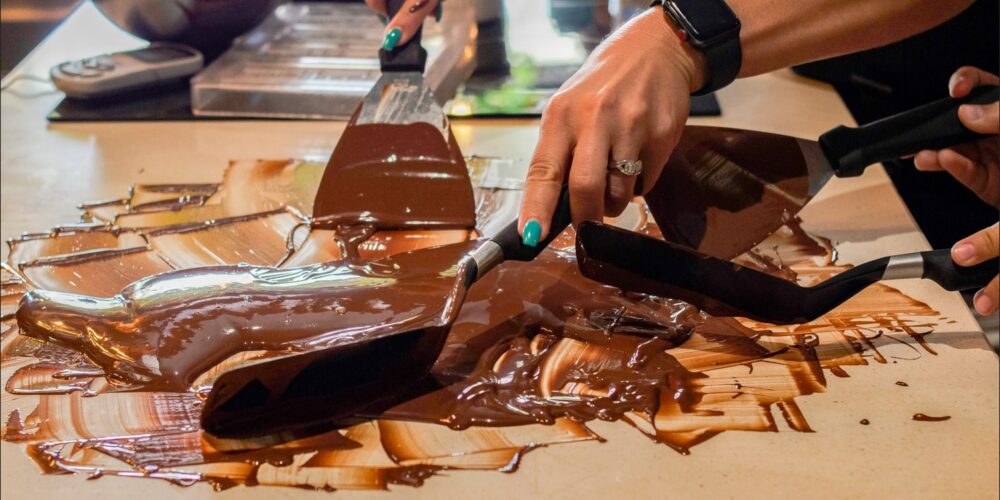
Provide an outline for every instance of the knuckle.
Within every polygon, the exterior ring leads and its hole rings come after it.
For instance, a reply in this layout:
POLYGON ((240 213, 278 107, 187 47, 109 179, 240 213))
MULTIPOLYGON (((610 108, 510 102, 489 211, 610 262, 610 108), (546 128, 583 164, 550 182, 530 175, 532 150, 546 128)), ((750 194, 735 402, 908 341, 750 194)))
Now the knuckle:
POLYGON ((616 97, 611 93, 606 90, 603 89, 588 93, 581 99, 582 104, 592 117, 600 117, 608 115, 615 108, 616 102, 616 97))
POLYGON ((578 194, 590 197, 601 195, 603 190, 603 179, 595 175, 587 173, 575 173, 570 175, 569 184, 570 190, 578 194))
POLYGON ((542 113, 542 119, 544 123, 546 118, 559 117, 565 116, 570 108, 569 103, 570 97, 564 92, 556 92, 550 99, 542 113))
POLYGON ((619 113, 621 124, 625 130, 631 129, 639 124, 645 116, 645 111, 644 106, 635 103, 621 106, 619 113))
POLYGON ((548 158, 536 158, 530 166, 525 180, 529 183, 561 183, 562 179, 562 172, 559 164, 548 158))

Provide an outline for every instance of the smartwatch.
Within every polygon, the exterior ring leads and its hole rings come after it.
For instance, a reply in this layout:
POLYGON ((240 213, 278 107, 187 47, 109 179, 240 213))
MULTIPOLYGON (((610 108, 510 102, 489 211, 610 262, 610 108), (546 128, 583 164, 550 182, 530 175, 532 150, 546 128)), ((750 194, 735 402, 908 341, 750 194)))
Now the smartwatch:
POLYGON ((704 95, 726 86, 736 79, 742 65, 742 56, 739 37, 741 25, 739 20, 723 0, 653 0, 652 5, 661 4, 664 11, 678 28, 678 37, 689 44, 704 55, 707 67, 706 84, 693 95, 704 95))

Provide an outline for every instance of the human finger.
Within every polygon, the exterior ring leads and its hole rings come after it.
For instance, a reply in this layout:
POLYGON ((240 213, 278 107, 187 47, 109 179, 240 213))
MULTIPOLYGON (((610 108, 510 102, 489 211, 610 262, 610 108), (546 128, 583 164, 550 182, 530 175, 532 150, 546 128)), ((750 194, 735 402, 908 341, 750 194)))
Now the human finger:
POLYGON ((938 171, 942 170, 938 155, 938 151, 934 150, 923 150, 914 156, 914 164, 917 169, 921 171, 938 171))
POLYGON ((952 258, 956 264, 967 267, 976 265, 1000 255, 1000 224, 995 224, 959 241, 951 249, 952 258))
POLYGON ((586 220, 602 220, 604 213, 604 197, 607 179, 607 166, 610 150, 610 138, 608 133, 602 129, 594 127, 579 140, 574 149, 572 162, 569 173, 568 181, 573 222, 575 226, 586 220))
POLYGON ((988 181, 989 173, 983 168, 978 167, 975 162, 966 156, 952 149, 944 149, 938 152, 938 161, 941 169, 947 172, 953 177, 966 187, 974 192, 980 193, 988 181))
POLYGON ((998 304, 1000 304, 1000 275, 993 278, 987 286, 977 292, 973 299, 973 304, 977 312, 983 316, 988 316, 994 314, 998 311, 998 304))
POLYGON ((1000 102, 992 102, 994 103, 981 105, 971 104, 964 104, 959 107, 958 113, 959 119, 964 126, 970 130, 982 134, 997 134, 1000 130, 1000 102))
POLYGON ((543 116, 539 139, 528 171, 519 218, 519 227, 523 243, 533 247, 548 235, 551 219, 557 205, 564 179, 572 142, 572 135, 562 124, 561 114, 552 112, 555 109, 551 103, 543 116), (560 118, 552 117, 557 114, 560 118))
POLYGON ((952 98, 960 98, 966 96, 975 87, 986 84, 1000 84, 1000 80, 997 76, 972 66, 964 66, 955 71, 950 78, 949 83, 949 92, 952 98))
POLYGON ((407 43, 422 26, 425 18, 435 13, 440 0, 407 0, 399 11, 389 22, 385 30, 385 37, 383 41, 382 48, 386 50, 391 50, 400 45, 407 43))
MULTIPOLYGON (((627 175, 609 165, 607 172, 607 186, 604 201, 604 215, 613 217, 621 214, 635 195, 637 176, 633 175, 627 175)), ((632 161, 643 161, 640 153, 641 147, 641 140, 635 128, 626 127, 625 130, 632 131, 618 134, 614 141, 610 158, 612 164, 625 160, 632 161)))

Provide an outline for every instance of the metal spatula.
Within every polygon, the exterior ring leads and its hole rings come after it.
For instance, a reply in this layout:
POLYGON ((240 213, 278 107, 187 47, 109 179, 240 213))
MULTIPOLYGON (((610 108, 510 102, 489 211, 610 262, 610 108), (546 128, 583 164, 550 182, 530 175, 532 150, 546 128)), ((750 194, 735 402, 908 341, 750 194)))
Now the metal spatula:
POLYGON ((586 222, 579 228, 576 246, 579 265, 583 276, 627 290, 682 299, 716 316, 740 316, 776 324, 803 323, 817 318, 877 281, 914 278, 930 279, 949 291, 974 289, 984 286, 997 274, 1000 261, 995 259, 973 267, 959 267, 952 262, 949 250, 937 250, 886 257, 862 264, 811 287, 804 287, 750 268, 702 254, 683 246, 596 222, 586 222))
POLYGON ((815 141, 768 133, 715 127, 688 126, 656 185, 644 198, 666 239, 721 259, 730 259, 752 248, 784 224, 788 216, 796 214, 833 176, 847 177, 860 175, 869 165, 913 154, 923 149, 937 149, 975 140, 984 137, 965 128, 958 119, 957 108, 964 103, 988 103, 998 100, 998 87, 982 85, 963 99, 945 98, 857 128, 838 127, 823 134, 815 141))
MULTIPOLYGON (((318 190, 313 214, 319 224, 335 224, 374 223, 381 229, 458 228, 474 227, 475 223, 473 193, 463 156, 451 132, 447 117, 422 77, 428 54, 421 46, 422 27, 411 40, 391 51, 379 50, 382 75, 362 101, 347 125, 328 163, 318 190)), ((386 5, 390 17, 403 8, 405 0, 389 0, 386 5)))
MULTIPOLYGON (((504 261, 532 261, 570 224, 569 195, 564 186, 551 223, 552 232, 534 248, 524 245, 518 233, 517 220, 513 221, 496 235, 483 240, 474 252, 454 264, 454 293, 439 300, 446 305, 441 316, 426 322, 427 326, 412 330, 395 332, 345 345, 280 358, 226 372, 218 378, 206 400, 201 417, 202 428, 218 438, 239 439, 286 435, 300 436, 312 429, 328 429, 330 425, 341 425, 359 413, 377 413, 376 409, 415 391, 414 385, 426 377, 442 350, 451 325, 457 316, 467 290, 474 282, 504 261)), ((394 299, 392 287, 407 287, 409 283, 400 281, 387 287, 383 301, 391 305, 394 299)), ((429 257, 437 253, 452 254, 446 246, 412 251, 429 257)), ((429 275, 443 274, 447 269, 426 269, 429 275)))

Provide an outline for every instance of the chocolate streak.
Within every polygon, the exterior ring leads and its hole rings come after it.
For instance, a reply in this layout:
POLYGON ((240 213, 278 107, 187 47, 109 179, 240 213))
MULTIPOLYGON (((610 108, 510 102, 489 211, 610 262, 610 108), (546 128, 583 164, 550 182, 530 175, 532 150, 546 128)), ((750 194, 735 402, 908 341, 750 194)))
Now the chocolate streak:
MULTIPOLYGON (((285 269, 250 266, 207 267, 169 272, 137 281, 113 299, 37 290, 27 295, 17 313, 18 326, 5 327, 2 339, 5 383, 15 409, 5 417, 4 440, 30 443, 30 456, 46 471, 155 477, 181 484, 211 480, 219 489, 237 484, 265 484, 321 488, 386 488, 388 484, 416 485, 443 468, 514 471, 521 456, 535 447, 595 438, 580 422, 619 419, 680 452, 725 430, 776 431, 778 417, 796 431, 812 432, 794 398, 825 390, 825 370, 847 377, 845 366, 887 362, 877 348, 899 330, 921 341, 933 324, 934 310, 886 287, 873 287, 844 308, 810 324, 783 327, 707 316, 682 301, 623 292, 582 278, 573 253, 557 249, 573 245, 571 229, 532 263, 505 262, 471 286, 432 374, 453 383, 410 398, 380 413, 379 419, 308 439, 226 443, 197 430, 202 401, 190 391, 206 387, 221 366, 360 341, 402 330, 439 325, 452 315, 460 263, 479 243, 469 242, 410 252, 368 262, 363 245, 388 237, 372 230, 395 222, 381 213, 318 221, 337 227, 338 262, 285 269), (135 392, 118 392, 102 384, 101 374, 135 392), (123 463, 117 471, 107 464, 113 459, 123 463)), ((794 280, 797 263, 811 270, 800 279, 836 272, 829 242, 809 236, 794 223, 745 258, 745 263, 794 280)), ((364 157, 344 160, 348 182, 329 187, 329 199, 369 196, 353 188, 373 185, 368 174, 385 175, 387 187, 404 184, 384 162, 362 172, 364 157)), ((468 228, 471 209, 450 207, 448 220, 427 209, 453 203, 464 206, 461 196, 431 195, 428 187, 417 208, 443 226, 468 228)), ((431 161, 413 160, 420 168, 439 160, 454 168, 456 157, 443 151, 431 161)), ((375 148, 386 130, 363 137, 375 148)), ((445 176, 433 189, 457 183, 458 177, 445 176)), ((654 223, 638 229, 647 234, 659 233, 654 223)), ((380 208, 390 215, 404 206, 380 208)))

